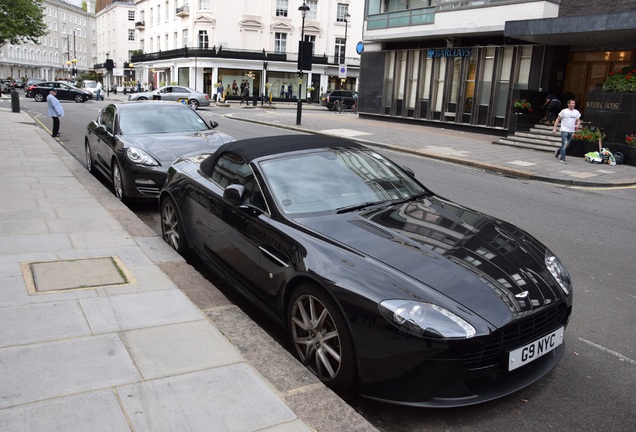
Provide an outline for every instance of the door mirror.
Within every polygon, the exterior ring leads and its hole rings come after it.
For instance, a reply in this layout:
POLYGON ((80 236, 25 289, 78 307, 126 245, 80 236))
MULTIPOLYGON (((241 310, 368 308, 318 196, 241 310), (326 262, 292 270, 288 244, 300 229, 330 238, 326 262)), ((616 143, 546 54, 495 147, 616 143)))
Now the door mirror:
POLYGON ((237 184, 233 184, 228 186, 227 186, 223 194, 224 199, 226 199, 231 205, 238 206, 241 204, 245 190, 245 186, 237 184))
POLYGON ((213 130, 214 129, 219 125, 216 121, 210 120, 210 126, 213 130))

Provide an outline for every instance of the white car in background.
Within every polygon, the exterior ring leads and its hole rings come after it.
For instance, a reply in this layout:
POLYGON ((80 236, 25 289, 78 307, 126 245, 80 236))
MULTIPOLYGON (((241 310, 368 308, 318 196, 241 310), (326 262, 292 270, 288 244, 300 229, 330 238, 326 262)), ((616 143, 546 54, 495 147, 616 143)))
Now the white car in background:
POLYGON ((93 99, 96 100, 97 85, 97 81, 93 80, 84 80, 82 83, 82 88, 87 91, 91 93, 93 95, 93 99))

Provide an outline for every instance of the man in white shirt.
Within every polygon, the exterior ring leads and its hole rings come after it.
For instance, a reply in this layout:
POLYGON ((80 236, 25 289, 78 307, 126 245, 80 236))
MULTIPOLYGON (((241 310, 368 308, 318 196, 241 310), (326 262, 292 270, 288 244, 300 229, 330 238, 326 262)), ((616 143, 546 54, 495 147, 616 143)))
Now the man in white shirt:
POLYGON ((96 101, 101 100, 99 99, 104 100, 103 96, 101 96, 102 92, 102 85, 100 81, 98 81, 96 85, 96 101))
POLYGON ((567 103, 567 107, 560 112, 554 124, 552 133, 556 133, 556 129, 560 121, 561 123, 561 128, 560 128, 562 143, 558 155, 560 162, 566 164, 565 155, 566 150, 570 143, 573 135, 580 127, 580 121, 581 115, 579 111, 575 109, 576 100, 570 99, 567 103))

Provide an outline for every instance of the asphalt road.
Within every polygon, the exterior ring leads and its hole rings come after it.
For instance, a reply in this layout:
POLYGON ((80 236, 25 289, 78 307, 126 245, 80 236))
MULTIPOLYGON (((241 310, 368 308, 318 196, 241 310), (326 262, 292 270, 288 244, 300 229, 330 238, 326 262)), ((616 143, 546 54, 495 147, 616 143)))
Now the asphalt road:
MULTIPOLYGON (((473 208, 509 221, 528 231, 551 248, 564 262, 572 274, 575 294, 574 312, 566 334, 566 354, 555 370, 539 382, 506 398, 473 407, 442 410, 418 409, 376 403, 353 397, 347 401, 380 430, 388 432, 417 431, 586 431, 636 431, 636 396, 632 393, 636 386, 636 293, 633 270, 636 241, 635 219, 636 193, 634 189, 599 190, 564 187, 551 184, 507 178, 465 167, 417 157, 382 151, 396 161, 413 169, 417 177, 434 192, 473 208)), ((64 102, 66 115, 62 120, 63 145, 77 158, 83 161, 83 138, 87 123, 95 117, 105 102, 91 102, 83 104, 64 102)), ((217 120, 222 130, 238 138, 291 133, 277 128, 248 124, 221 117, 228 109, 205 108, 198 111, 204 118, 217 120)), ((50 128, 50 119, 45 116, 45 105, 22 99, 22 109, 31 112, 50 128)), ((133 209, 154 229, 158 229, 155 205, 143 205, 133 209)), ((250 315, 265 327, 271 327, 265 318, 251 310, 250 315)), ((325 110, 326 122, 330 114, 325 110)))

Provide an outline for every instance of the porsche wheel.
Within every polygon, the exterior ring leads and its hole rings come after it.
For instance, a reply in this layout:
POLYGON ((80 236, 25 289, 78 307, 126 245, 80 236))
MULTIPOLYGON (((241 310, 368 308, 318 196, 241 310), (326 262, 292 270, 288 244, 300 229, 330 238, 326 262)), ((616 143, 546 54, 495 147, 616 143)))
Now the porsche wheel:
POLYGON ((115 195, 120 201, 125 201, 125 197, 124 190, 122 173, 118 162, 114 159, 112 170, 112 179, 114 190, 115 195))
POLYGON ((183 229, 183 224, 176 205, 173 199, 168 197, 162 200, 160 207, 161 225, 162 239, 182 256, 186 255, 188 250, 187 241, 183 229))
POLYGON ((335 390, 345 390, 352 385, 356 376, 356 364, 353 343, 345 319, 333 300, 321 289, 310 284, 303 284, 291 296, 288 311, 288 327, 291 340, 296 354, 302 363, 324 383, 335 390))

